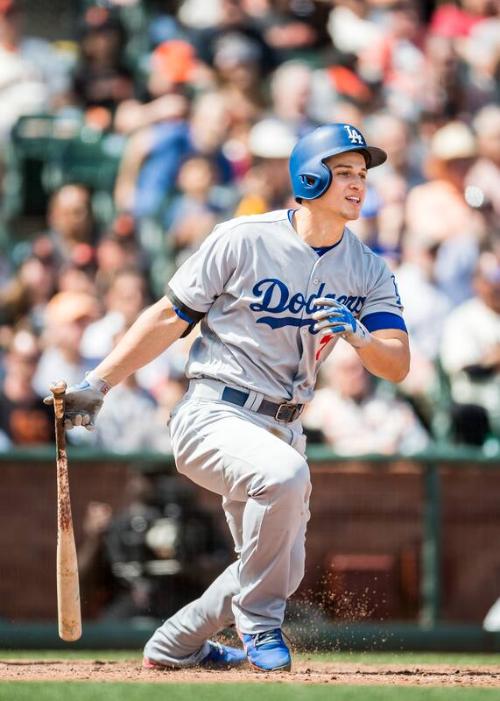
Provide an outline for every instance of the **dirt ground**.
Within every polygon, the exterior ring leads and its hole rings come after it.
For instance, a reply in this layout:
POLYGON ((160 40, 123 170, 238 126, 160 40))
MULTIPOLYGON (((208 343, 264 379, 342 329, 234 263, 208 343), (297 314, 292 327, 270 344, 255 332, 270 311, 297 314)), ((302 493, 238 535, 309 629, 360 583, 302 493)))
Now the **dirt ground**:
POLYGON ((228 671, 211 671, 196 669, 180 671, 143 670, 139 660, 122 661, 82 660, 69 661, 24 659, 0 661, 0 681, 78 681, 177 683, 260 682, 289 682, 305 684, 381 685, 500 688, 500 675, 499 668, 485 666, 468 668, 445 665, 428 665, 422 666, 390 664, 386 665, 343 663, 324 663, 313 660, 301 660, 296 663, 291 673, 258 673, 246 668, 228 671))

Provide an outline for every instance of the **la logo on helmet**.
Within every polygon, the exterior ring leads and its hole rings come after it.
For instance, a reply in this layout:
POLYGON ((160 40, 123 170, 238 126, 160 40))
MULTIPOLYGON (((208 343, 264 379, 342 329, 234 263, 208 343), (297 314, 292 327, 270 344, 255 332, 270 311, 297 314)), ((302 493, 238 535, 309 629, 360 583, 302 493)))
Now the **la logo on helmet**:
POLYGON ((351 143, 358 143, 364 146, 364 139, 361 133, 355 129, 350 125, 344 124, 344 128, 347 132, 351 143))

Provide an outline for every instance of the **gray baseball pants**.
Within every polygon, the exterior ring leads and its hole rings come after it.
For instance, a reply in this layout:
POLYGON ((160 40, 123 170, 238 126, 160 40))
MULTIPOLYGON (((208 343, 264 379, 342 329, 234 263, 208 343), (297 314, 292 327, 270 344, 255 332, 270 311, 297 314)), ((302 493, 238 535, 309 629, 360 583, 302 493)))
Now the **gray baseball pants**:
MULTIPOLYGON (((239 632, 254 634, 282 626, 287 598, 298 588, 304 574, 306 525, 309 518, 310 475, 304 455, 305 443, 300 421, 287 424, 244 408, 220 400, 224 384, 211 380, 191 381, 187 394, 174 410, 170 423, 173 450, 178 470, 197 484, 221 495, 223 507, 239 558, 214 581, 200 598, 185 606, 156 630, 145 646, 144 655, 150 659, 166 665, 189 666, 197 663, 208 653, 207 639, 234 622, 239 632)), ((258 406, 263 396, 252 391, 246 405, 258 406)))

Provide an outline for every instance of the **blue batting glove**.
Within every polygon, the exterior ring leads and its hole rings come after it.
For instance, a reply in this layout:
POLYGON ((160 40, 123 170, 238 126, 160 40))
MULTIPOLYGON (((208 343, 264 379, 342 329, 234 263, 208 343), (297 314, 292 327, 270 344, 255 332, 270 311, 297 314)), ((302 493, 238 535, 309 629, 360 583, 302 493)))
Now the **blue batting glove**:
POLYGON ((369 332, 363 324, 357 320, 347 307, 333 299, 322 297, 314 300, 313 305, 322 308, 313 313, 312 317, 317 322, 312 329, 317 332, 322 330, 326 330, 327 334, 338 335, 342 337, 355 348, 361 348, 367 345, 371 342, 371 337, 369 332))
MULTIPOLYGON (((103 404, 104 398, 110 387, 107 383, 89 373, 83 381, 77 385, 71 386, 67 389, 64 396, 65 402, 65 420, 64 425, 66 430, 69 430, 76 426, 82 426, 91 431, 95 430, 95 419, 103 404)), ((53 404, 53 396, 51 395, 44 398, 43 402, 48 405, 53 404)))

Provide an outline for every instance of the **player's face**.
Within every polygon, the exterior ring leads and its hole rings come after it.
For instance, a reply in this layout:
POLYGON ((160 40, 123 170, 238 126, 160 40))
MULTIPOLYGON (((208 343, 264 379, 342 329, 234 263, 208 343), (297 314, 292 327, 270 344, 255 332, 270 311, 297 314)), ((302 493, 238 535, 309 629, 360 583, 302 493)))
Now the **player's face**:
POLYGON ((322 204, 331 212, 346 220, 353 220, 359 217, 365 195, 367 171, 365 159, 362 154, 355 152, 347 152, 330 157, 325 162, 332 172, 332 180, 330 186, 326 192, 320 199, 322 204))

